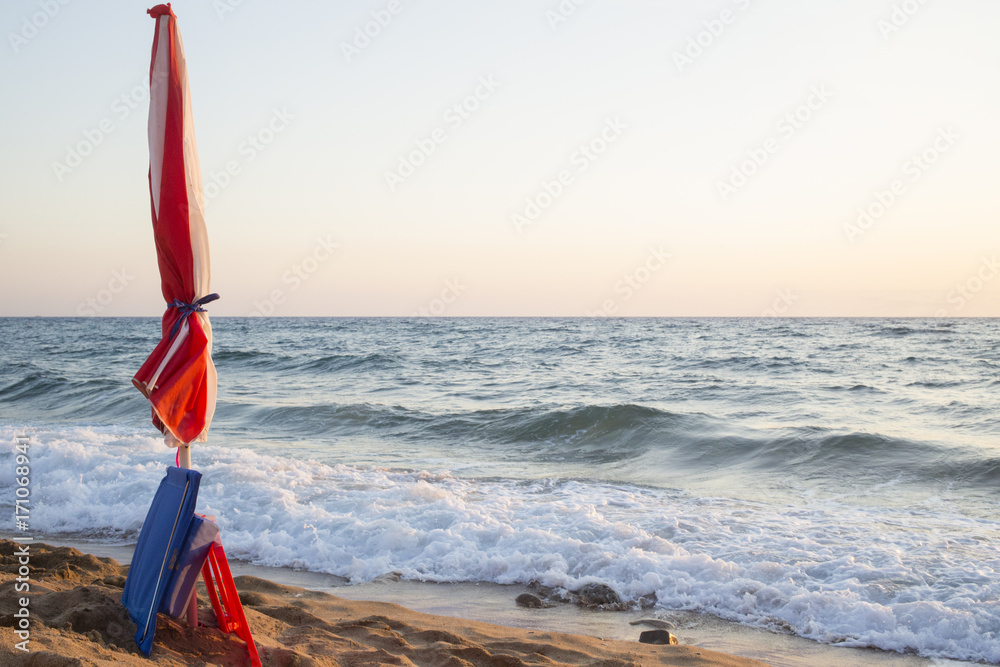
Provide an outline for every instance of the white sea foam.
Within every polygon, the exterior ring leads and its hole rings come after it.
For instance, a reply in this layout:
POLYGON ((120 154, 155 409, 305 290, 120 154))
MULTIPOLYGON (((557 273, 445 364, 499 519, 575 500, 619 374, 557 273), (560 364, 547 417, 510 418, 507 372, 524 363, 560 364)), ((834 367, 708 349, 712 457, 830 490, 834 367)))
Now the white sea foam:
MULTIPOLYGON (((580 481, 463 479, 443 473, 393 471, 330 465, 205 445, 195 450, 195 465, 204 474, 197 508, 218 517, 229 556, 265 565, 299 567, 336 574, 361 582, 395 569, 409 578, 433 581, 538 582, 571 590, 591 581, 606 582, 631 601, 653 593, 662 607, 705 611, 743 623, 788 630, 824 642, 910 652, 945 658, 1000 662, 1000 556, 998 523, 953 514, 941 500, 904 510, 866 509, 831 503, 795 508, 719 498, 700 498, 684 492, 580 481)), ((44 534, 84 534, 112 539, 134 538, 172 453, 156 438, 110 427, 40 427, 17 430, 0 426, 0 438, 7 443, 24 430, 33 434, 31 528, 44 534)), ((0 458, 0 499, 9 505, 13 467, 7 454, 0 458)))

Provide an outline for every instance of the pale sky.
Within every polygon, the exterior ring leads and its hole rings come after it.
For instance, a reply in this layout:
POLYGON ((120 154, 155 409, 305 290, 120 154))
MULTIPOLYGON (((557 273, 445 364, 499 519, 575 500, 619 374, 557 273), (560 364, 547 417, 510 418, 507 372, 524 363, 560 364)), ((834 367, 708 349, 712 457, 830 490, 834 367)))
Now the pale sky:
MULTIPOLYGON (((1000 170, 1000 4, 994 0, 841 0, 668 0, 364 1, 177 0, 173 5, 185 44, 203 176, 213 264, 214 315, 582 315, 1000 316, 1000 199, 996 182, 1000 170)), ((0 6, 3 150, 0 154, 0 315, 160 315, 163 309, 152 238, 147 177, 147 78, 154 22, 144 13, 149 4, 74 0, 7 0, 0 6)))

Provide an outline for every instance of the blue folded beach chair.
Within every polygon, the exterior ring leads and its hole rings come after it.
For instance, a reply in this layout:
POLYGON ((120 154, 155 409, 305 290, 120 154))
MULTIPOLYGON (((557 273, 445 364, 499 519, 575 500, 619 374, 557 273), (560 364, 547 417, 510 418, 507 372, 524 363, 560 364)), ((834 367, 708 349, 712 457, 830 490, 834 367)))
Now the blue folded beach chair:
MULTIPOLYGON (((175 575, 182 568, 181 557, 195 516, 194 511, 202 473, 170 466, 155 495, 140 533, 122 596, 122 602, 137 627, 135 639, 141 651, 148 657, 151 653, 156 627, 157 612, 163 610, 165 596, 175 583, 175 575)), ((192 590, 198 570, 196 568, 188 591, 192 590)))
POLYGON ((208 518, 195 514, 181 549, 174 575, 165 592, 159 610, 176 618, 181 618, 186 614, 191 597, 194 593, 198 577, 208 557, 210 546, 219 539, 220 531, 217 524, 208 518))

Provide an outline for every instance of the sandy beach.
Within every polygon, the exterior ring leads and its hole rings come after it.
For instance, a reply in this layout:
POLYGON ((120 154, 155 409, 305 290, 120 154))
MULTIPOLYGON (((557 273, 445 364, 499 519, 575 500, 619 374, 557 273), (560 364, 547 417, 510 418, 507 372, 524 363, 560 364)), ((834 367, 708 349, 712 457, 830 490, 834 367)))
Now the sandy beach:
MULTIPOLYGON (((264 665, 288 667, 295 665, 417 665, 450 666, 585 665, 609 667, 652 665, 751 667, 766 663, 685 645, 652 645, 577 635, 506 627, 458 618, 421 614, 392 603, 345 600, 327 593, 279 584, 258 577, 243 575, 235 579, 264 665)), ((245 648, 239 640, 219 632, 209 606, 200 607, 201 628, 194 630, 181 621, 160 615, 152 658, 147 659, 137 652, 132 636, 135 629, 119 601, 128 567, 111 558, 94 556, 72 548, 38 544, 31 546, 30 653, 15 650, 11 640, 0 646, 0 663, 53 667, 65 665, 248 665, 245 648)), ((14 542, 1 541, 0 614, 8 625, 12 620, 19 595, 14 592, 17 564, 14 542)))

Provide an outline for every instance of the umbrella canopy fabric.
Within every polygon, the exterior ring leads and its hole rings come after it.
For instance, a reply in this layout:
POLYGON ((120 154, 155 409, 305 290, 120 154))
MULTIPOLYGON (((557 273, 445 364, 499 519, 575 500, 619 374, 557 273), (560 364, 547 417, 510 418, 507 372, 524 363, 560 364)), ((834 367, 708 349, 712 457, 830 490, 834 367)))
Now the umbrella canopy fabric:
POLYGON ((211 355, 212 333, 209 317, 201 306, 219 297, 210 293, 209 245, 205 225, 201 173, 197 154, 185 57, 175 17, 168 4, 155 7, 147 11, 156 21, 150 72, 150 108, 148 130, 150 157, 149 178, 154 236, 163 294, 167 307, 162 320, 162 339, 133 378, 133 383, 148 399, 152 407, 153 423, 166 437, 167 445, 176 446, 205 440, 215 410, 217 377, 211 355))

